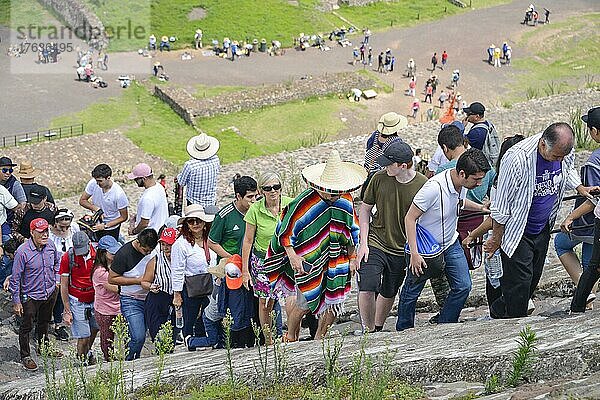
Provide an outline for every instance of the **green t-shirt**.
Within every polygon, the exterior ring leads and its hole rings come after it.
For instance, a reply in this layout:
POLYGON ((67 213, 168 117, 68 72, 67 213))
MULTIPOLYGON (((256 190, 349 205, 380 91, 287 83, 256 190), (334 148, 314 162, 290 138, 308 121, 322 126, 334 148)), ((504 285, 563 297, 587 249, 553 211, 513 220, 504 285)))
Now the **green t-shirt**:
POLYGON ((368 245, 379 249, 387 253, 395 255, 403 255, 406 238, 404 226, 404 219, 413 201, 415 195, 427 180, 425 176, 417 172, 415 177, 409 183, 399 183, 395 177, 389 177, 384 169, 373 176, 364 193, 363 202, 370 205, 375 205, 376 209, 369 226, 368 245))
MULTIPOLYGON (((279 219, 279 215, 275 216, 266 208, 265 199, 263 198, 253 204, 252 204, 245 216, 244 221, 256 226, 256 230, 255 239, 253 244, 255 249, 259 253, 265 254, 267 250, 270 241, 275 231, 279 219)), ((286 196, 282 196, 280 210, 289 204, 293 199, 286 196)))
MULTIPOLYGON (((241 248, 246 226, 244 219, 244 216, 235 206, 233 202, 222 208, 216 215, 209 231, 209 240, 222 246, 224 250, 231 254, 241 254, 241 248)), ((219 261, 220 257, 216 260, 219 261)))

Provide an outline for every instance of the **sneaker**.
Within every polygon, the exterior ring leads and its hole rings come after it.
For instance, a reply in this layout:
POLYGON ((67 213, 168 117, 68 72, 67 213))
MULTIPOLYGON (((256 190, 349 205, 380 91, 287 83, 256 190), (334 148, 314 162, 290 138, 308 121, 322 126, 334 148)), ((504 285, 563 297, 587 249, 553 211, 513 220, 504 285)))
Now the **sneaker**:
POLYGON ((29 371, 35 371, 38 369, 38 365, 37 364, 33 359, 33 358, 29 356, 22 359, 22 364, 24 368, 25 369, 29 371))
POLYGON ((439 323, 439 321, 440 313, 438 313, 434 315, 428 320, 429 324, 435 325, 439 323))
POLYGON ((189 351, 194 351, 197 349, 194 347, 190 347, 189 345, 189 341, 192 336, 191 335, 187 335, 183 340, 183 344, 185 344, 185 346, 188 350, 189 351))
POLYGON ((184 344, 185 340, 181 331, 176 335, 175 345, 180 345, 184 344))
POLYGON ((536 307, 532 299, 529 299, 528 304, 527 314, 528 316, 532 314, 536 308, 536 307))
POLYGON ((53 332, 57 339, 63 341, 68 341, 69 339, 69 334, 65 326, 60 326, 53 331, 53 332))
POLYGON ((590 293, 588 297, 587 296, 586 304, 588 304, 588 305, 593 302, 596 298, 596 294, 594 293, 590 293))

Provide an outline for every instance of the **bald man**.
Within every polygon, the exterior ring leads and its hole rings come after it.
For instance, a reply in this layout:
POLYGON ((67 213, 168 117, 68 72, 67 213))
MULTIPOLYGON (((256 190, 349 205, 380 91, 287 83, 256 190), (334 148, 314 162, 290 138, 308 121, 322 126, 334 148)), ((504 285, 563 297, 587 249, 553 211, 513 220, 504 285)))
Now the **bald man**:
POLYGON ((499 249, 504 272, 501 281, 502 296, 490 305, 490 315, 494 318, 512 318, 528 316, 528 302, 539 282, 545 261, 551 230, 554 225, 558 210, 565 191, 575 189, 581 195, 590 198, 590 191, 599 189, 595 187, 584 187, 574 165, 574 134, 572 129, 567 123, 553 123, 542 133, 530 137, 516 144, 504 155, 499 173, 497 189, 491 201, 491 216, 493 220, 493 233, 483 246, 487 257, 499 249))

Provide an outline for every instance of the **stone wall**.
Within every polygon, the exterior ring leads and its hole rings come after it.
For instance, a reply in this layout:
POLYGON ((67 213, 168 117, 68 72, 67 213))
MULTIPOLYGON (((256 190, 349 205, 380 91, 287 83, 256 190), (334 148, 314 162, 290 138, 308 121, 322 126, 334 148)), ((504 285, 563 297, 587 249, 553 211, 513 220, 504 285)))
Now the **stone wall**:
POLYGON ((45 5, 55 11, 71 29, 73 29, 76 35, 81 38, 90 41, 97 41, 99 47, 104 48, 108 46, 108 39, 106 35, 104 26, 98 17, 81 2, 77 0, 39 0, 45 5))
POLYGON ((193 105, 196 101, 196 99, 184 89, 172 87, 161 87, 157 85, 154 88, 154 94, 160 99, 172 108, 174 112, 178 114, 181 118, 189 124, 194 125, 192 110, 188 107, 193 105))
POLYGON ((375 82, 369 78, 355 73, 342 73, 338 74, 328 74, 318 77, 309 77, 297 79, 291 82, 223 94, 218 96, 202 99, 197 99, 184 89, 179 88, 155 86, 155 94, 165 102, 189 124, 195 118, 227 114, 242 111, 257 109, 267 106, 271 106, 297 100, 301 100, 315 96, 325 96, 333 94, 346 94, 353 88, 366 89, 376 87, 375 82))

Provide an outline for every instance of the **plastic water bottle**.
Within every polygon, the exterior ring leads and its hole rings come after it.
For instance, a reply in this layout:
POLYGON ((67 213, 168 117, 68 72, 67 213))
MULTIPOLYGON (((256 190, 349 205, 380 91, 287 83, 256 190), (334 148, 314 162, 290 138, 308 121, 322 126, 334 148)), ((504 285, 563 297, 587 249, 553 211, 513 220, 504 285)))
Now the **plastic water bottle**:
POLYGON ((183 314, 182 309, 181 307, 176 307, 175 312, 176 319, 175 324, 176 328, 180 328, 179 329, 183 328, 184 324, 183 314))
MULTIPOLYGON (((500 251, 499 249, 494 252, 491 258, 487 258, 487 253, 484 259, 484 263, 486 274, 490 282, 494 288, 499 287, 500 283, 499 279, 503 276, 502 262, 501 259, 500 251)), ((487 240, 487 236, 485 239, 487 240)))

